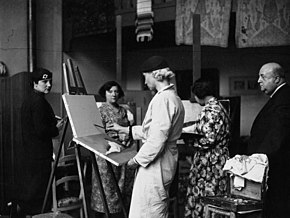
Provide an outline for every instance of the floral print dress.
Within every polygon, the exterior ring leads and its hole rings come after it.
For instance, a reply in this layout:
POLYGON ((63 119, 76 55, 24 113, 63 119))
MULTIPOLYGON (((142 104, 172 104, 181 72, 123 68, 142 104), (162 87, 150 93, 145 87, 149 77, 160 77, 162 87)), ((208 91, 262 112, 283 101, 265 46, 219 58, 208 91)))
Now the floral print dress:
POLYGON ((226 161, 229 157, 228 146, 230 135, 230 120, 226 111, 216 98, 211 98, 202 110, 195 125, 195 132, 204 136, 202 138, 194 140, 191 146, 194 146, 194 154, 187 158, 191 161, 191 166, 189 174, 189 178, 186 197, 185 208, 185 217, 196 217, 194 218, 204 217, 204 205, 202 201, 202 196, 209 196, 226 195, 226 176, 222 169, 226 161))
MULTIPOLYGON (((113 179, 112 175, 108 172, 108 168, 107 163, 104 159, 96 155, 97 164, 99 169, 101 179, 109 209, 109 213, 116 213, 121 212, 122 208, 118 197, 117 192, 113 183, 113 179)), ((119 167, 112 165, 114 173, 124 201, 125 207, 129 208, 134 178, 134 170, 126 168, 126 165, 119 167)), ((128 126, 129 122, 126 109, 120 106, 117 110, 108 104, 104 102, 99 108, 104 126, 107 124, 117 123, 122 126, 128 126)), ((99 188, 94 170, 92 170, 92 183, 91 204, 91 208, 96 211, 104 213, 105 212, 99 188)), ((116 139, 123 143, 125 141, 129 139, 122 136, 114 131, 110 131, 106 133, 111 137, 116 139)))

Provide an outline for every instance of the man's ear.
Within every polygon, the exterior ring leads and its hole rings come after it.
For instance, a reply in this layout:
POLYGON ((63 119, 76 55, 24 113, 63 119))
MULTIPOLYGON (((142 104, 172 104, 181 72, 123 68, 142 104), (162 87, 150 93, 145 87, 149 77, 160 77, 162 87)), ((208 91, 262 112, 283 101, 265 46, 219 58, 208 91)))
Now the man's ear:
POLYGON ((281 77, 280 76, 276 76, 275 79, 275 83, 278 84, 280 83, 281 79, 281 77))

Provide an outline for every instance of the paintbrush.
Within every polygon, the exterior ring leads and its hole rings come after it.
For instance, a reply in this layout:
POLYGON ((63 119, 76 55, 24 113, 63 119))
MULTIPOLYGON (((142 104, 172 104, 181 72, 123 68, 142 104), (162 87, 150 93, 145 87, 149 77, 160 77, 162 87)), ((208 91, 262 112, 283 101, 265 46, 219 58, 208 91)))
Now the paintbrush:
POLYGON ((94 124, 95 127, 97 127, 105 129, 106 128, 102 126, 97 124, 94 124))

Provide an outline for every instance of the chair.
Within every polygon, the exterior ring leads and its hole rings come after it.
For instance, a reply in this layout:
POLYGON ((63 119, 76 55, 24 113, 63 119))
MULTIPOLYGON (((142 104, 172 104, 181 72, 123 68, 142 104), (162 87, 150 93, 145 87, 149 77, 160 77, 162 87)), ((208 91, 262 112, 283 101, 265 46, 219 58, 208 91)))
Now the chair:
POLYGON ((234 212, 225 210, 226 209, 218 207, 211 205, 205 205, 205 209, 204 207, 205 213, 205 218, 217 217, 216 216, 216 215, 220 215, 224 217, 235 218, 236 218, 236 216, 234 212))
POLYGON ((51 213, 38 214, 31 217, 34 218, 74 218, 70 216, 70 215, 62 213, 55 212, 51 212, 51 213))
MULTIPOLYGON (((229 196, 214 196, 202 197, 205 205, 204 209, 205 213, 205 218, 225 217, 233 218, 240 217, 244 217, 251 218, 249 217, 257 218, 261 217, 263 205, 263 201, 261 200, 251 198, 242 196, 229 194, 229 196)), ((255 184, 246 182, 249 187, 248 189, 254 192, 257 192, 258 183, 255 184)))
POLYGON ((261 208, 245 211, 237 211, 230 209, 225 209, 225 207, 221 206, 220 207, 212 205, 206 204, 204 209, 205 211, 205 218, 213 218, 217 217, 217 218, 221 217, 226 218, 224 217, 235 218, 243 217, 246 218, 261 218, 262 214, 261 215, 262 210, 261 208))
MULTIPOLYGON (((52 190, 53 206, 52 210, 54 213, 59 212, 64 212, 70 214, 75 214, 79 209, 79 216, 83 218, 83 196, 84 190, 82 190, 78 173, 77 165, 76 160, 76 155, 65 155, 59 159, 58 165, 56 169, 54 180, 52 186, 52 190)), ((83 168, 86 170, 86 163, 83 168)))

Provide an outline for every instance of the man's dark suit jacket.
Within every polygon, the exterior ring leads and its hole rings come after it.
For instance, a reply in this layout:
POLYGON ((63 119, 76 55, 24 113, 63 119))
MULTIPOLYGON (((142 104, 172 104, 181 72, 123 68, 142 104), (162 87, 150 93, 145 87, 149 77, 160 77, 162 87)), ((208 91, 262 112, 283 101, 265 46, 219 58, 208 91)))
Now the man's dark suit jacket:
POLYGON ((264 209, 266 217, 272 218, 285 217, 286 213, 290 213, 290 136, 290 85, 284 85, 273 95, 259 113, 253 123, 248 147, 248 154, 259 153, 263 153, 267 155, 269 160, 269 174, 268 184, 269 188, 267 192, 264 209))

